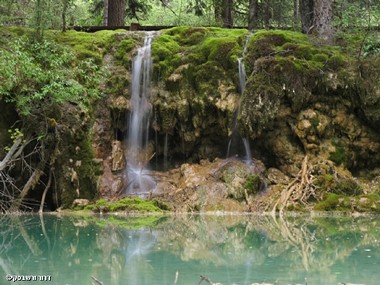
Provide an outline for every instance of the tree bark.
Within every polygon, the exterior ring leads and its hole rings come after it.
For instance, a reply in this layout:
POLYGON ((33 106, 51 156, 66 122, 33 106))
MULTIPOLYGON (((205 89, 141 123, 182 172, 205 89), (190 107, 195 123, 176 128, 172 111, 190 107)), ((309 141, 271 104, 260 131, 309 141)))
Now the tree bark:
POLYGON ((299 4, 299 0, 293 0, 293 27, 296 28, 298 27, 299 23, 299 10, 300 12, 299 4))
POLYGON ((233 0, 224 0, 222 1, 221 14, 221 18, 223 22, 223 27, 228 28, 234 27, 233 26, 233 12, 232 14, 233 8, 233 0))
POLYGON ((108 0, 104 0, 103 15, 103 24, 104 26, 108 26, 108 0))
POLYGON ((313 28, 313 32, 318 35, 321 39, 328 41, 332 39, 333 35, 332 18, 333 17, 332 10, 332 0, 314 0, 314 7, 313 28))
POLYGON ((0 160, 0 172, 4 170, 7 166, 9 162, 13 157, 14 154, 18 148, 21 144, 22 140, 23 139, 19 138, 15 140, 12 146, 8 152, 7 154, 1 162, 0 160))
POLYGON ((70 0, 63 0, 62 18, 62 31, 65 32, 66 30, 67 21, 66 20, 66 16, 68 8, 69 3, 67 2, 70 0))
POLYGON ((270 27, 271 10, 271 5, 270 0, 265 0, 264 3, 264 19, 263 17, 264 23, 264 27, 267 29, 271 28, 270 27))
POLYGON ((109 0, 108 3, 108 22, 107 26, 124 26, 125 10, 125 0, 109 0))
POLYGON ((248 28, 249 30, 253 30, 257 28, 258 26, 258 0, 250 0, 248 16, 248 28))
POLYGON ((312 0, 300 0, 299 6, 300 10, 301 20, 302 32, 307 34, 308 32, 309 34, 313 24, 314 6, 314 1, 312 0))

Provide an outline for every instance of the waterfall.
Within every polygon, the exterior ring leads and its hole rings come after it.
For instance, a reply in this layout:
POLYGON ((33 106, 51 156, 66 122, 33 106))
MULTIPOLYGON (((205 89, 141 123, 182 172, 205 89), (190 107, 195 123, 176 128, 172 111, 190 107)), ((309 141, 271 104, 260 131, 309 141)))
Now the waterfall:
MULTIPOLYGON (((244 153, 244 160, 248 165, 252 164, 252 159, 249 141, 248 138, 242 138, 240 132, 239 134, 237 118, 240 110, 240 104, 241 99, 240 98, 237 110, 235 110, 234 117, 232 133, 228 144, 227 153, 227 158, 233 156, 235 151, 235 155, 238 155, 239 149, 238 144, 243 143, 244 153)), ((245 89, 246 83, 246 74, 245 67, 243 59, 246 52, 247 46, 251 35, 249 34, 246 39, 243 49, 242 57, 238 58, 238 65, 239 87, 239 91, 241 97, 245 89)))
POLYGON ((149 152, 149 139, 150 119, 152 108, 150 101, 150 85, 152 70, 151 45, 154 34, 148 31, 144 39, 144 45, 138 49, 138 53, 133 61, 132 68, 132 83, 130 105, 131 103, 127 141, 127 151, 126 155, 127 163, 127 175, 128 183, 126 189, 126 193, 144 193, 152 190, 155 186, 155 182, 148 172, 150 171, 146 168, 153 154, 149 152))

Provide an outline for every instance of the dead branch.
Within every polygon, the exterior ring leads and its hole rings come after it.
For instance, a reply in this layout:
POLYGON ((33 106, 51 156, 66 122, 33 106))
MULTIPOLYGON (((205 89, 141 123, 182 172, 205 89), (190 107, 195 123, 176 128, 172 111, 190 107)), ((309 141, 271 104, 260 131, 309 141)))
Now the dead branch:
POLYGON ((5 157, 0 163, 0 171, 3 171, 8 165, 13 156, 14 152, 15 153, 22 141, 22 140, 23 139, 19 138, 15 140, 12 146, 5 157))
POLYGON ((174 284, 172 285, 177 285, 179 274, 178 270, 177 269, 175 276, 174 284))
POLYGON ((91 284, 95 285, 96 284, 100 285, 104 285, 104 283, 93 276, 90 277, 95 281, 91 284))
POLYGON ((43 192, 43 193, 40 204, 39 213, 41 214, 43 212, 43 208, 45 201, 47 192, 49 189, 51 185, 52 177, 52 169, 50 169, 49 172, 49 176, 47 184, 43 192))
POLYGON ((208 277, 201 275, 200 276, 200 280, 198 284, 198 285, 202 283, 204 281, 212 285, 214 284, 208 277))
POLYGON ((25 185, 24 186, 18 197, 13 202, 10 208, 10 212, 19 210, 20 206, 21 206, 23 201, 31 189, 33 189, 39 181, 43 173, 43 169, 45 165, 46 164, 44 160, 42 160, 32 174, 25 185))

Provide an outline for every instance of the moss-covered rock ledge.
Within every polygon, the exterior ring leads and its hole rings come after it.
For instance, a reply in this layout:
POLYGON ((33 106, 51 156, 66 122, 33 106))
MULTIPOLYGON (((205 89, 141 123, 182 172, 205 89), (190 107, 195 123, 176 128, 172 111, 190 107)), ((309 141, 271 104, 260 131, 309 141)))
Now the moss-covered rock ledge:
MULTIPOLYGON (((30 103, 32 117, 23 115, 17 101, 8 100, 25 86, 37 88, 39 93, 44 84, 25 84, 36 81, 29 77, 18 78, 12 90, 0 94, 1 118, 0 154, 3 158, 17 129, 26 135, 45 138, 40 122, 44 121, 50 137, 59 138, 59 142, 50 154, 54 157, 44 169, 47 174, 51 168, 54 173, 54 183, 48 183, 48 174, 43 175, 26 198, 39 202, 46 185, 50 187, 45 209, 71 208, 75 199, 89 199, 92 210, 152 211, 161 210, 198 212, 203 211, 311 211, 378 212, 380 187, 380 133, 378 127, 380 120, 380 58, 377 54, 358 55, 362 42, 347 40, 354 37, 338 38, 339 46, 324 45, 316 39, 291 31, 258 31, 251 33, 243 29, 229 29, 194 27, 175 27, 155 34, 152 46, 153 68, 151 99, 152 114, 149 132, 153 135, 149 146, 155 155, 150 164, 151 173, 157 184, 149 197, 153 201, 141 201, 136 198, 122 198, 129 194, 124 191, 128 184, 123 171, 125 163, 125 143, 128 124, 127 119, 131 108, 130 95, 132 59, 143 42, 144 32, 114 31, 102 31, 95 33, 46 31, 46 40, 53 43, 58 54, 71 55, 55 71, 85 86, 77 97, 56 101, 53 93, 46 93, 42 100, 36 95, 30 103), (226 159, 228 142, 237 129, 250 143, 254 164, 247 165, 241 161, 243 146, 238 146, 237 157, 226 159), (246 86, 242 94, 239 85, 237 58, 242 58, 246 71, 246 86), (79 72, 87 62, 87 72, 79 72)), ((30 38, 31 31, 17 28, 1 28, 0 45, 7 50, 16 37, 30 38)), ((28 172, 18 176, 17 184, 28 180, 28 172)), ((35 155, 32 159, 35 167, 41 156, 35 155)), ((33 56, 33 63, 44 57, 33 56)), ((53 69, 53 63, 44 67, 53 69)))

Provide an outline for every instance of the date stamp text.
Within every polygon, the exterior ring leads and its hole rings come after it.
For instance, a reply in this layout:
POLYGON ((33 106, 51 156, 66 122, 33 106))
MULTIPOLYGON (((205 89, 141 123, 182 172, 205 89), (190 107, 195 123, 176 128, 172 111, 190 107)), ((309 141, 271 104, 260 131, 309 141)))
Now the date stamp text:
POLYGON ((32 282, 33 281, 40 281, 38 282, 45 281, 52 281, 52 279, 51 275, 15 275, 7 274, 6 276, 6 280, 10 282, 28 281, 32 282))

